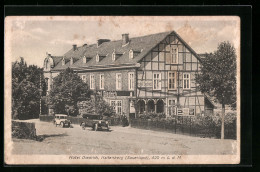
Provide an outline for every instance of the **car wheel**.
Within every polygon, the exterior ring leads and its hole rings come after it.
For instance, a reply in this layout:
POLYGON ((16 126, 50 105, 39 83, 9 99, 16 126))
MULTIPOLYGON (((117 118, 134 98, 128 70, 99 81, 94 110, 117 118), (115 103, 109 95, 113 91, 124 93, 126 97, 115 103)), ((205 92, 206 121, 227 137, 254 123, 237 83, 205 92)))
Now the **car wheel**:
POLYGON ((65 127, 64 126, 64 123, 62 121, 60 124, 61 128, 65 127))
POLYGON ((94 131, 97 131, 98 127, 98 124, 94 124, 94 129, 93 127, 94 131))

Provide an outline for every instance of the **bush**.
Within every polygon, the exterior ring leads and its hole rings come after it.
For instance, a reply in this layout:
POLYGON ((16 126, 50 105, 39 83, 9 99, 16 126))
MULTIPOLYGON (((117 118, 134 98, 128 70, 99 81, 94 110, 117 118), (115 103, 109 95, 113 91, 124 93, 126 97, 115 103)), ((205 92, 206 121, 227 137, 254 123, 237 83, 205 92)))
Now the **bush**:
POLYGON ((159 113, 151 112, 147 112, 149 113, 139 114, 139 118, 142 119, 150 119, 154 121, 157 121, 163 118, 167 118, 166 117, 165 113, 159 113))
MULTIPOLYGON (((150 128, 173 129, 174 127, 174 131, 180 133, 189 133, 196 136, 207 137, 213 137, 220 138, 221 130, 221 115, 217 113, 212 115, 207 115, 203 116, 199 115, 193 116, 175 116, 164 118, 164 114, 149 113, 147 114, 141 114, 137 120, 132 120, 131 125, 137 127, 146 128, 150 128), (140 126, 143 125, 149 125, 152 124, 152 128, 151 126, 140 126)), ((236 139, 236 119, 237 121, 236 113, 227 113, 225 116, 225 139, 236 139)))
POLYGON ((54 116, 50 115, 40 115, 39 117, 40 121, 51 122, 54 120, 54 116))
POLYGON ((35 123, 24 122, 16 121, 12 121, 12 136, 13 138, 26 139, 35 139, 37 138, 36 134, 35 123))

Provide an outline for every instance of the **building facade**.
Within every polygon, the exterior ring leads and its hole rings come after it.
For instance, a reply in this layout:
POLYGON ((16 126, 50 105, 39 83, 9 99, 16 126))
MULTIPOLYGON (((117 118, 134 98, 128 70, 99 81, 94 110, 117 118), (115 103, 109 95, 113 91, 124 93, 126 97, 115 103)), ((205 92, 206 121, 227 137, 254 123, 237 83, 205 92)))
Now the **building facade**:
POLYGON ((72 49, 62 56, 53 56, 48 54, 44 61, 44 75, 50 91, 51 90, 53 78, 58 75, 61 71, 69 67, 78 72, 83 81, 88 83, 90 89, 103 96, 106 101, 112 106, 117 114, 125 114, 132 118, 138 114, 142 114, 148 112, 164 113, 168 116, 179 114, 180 115, 195 115, 209 113, 213 113, 214 106, 209 97, 201 93, 198 89, 198 85, 195 81, 195 77, 199 71, 201 63, 201 58, 175 31, 167 32, 144 36, 140 37, 130 38, 128 34, 123 34, 121 40, 111 41, 107 39, 99 39, 96 44, 89 45, 85 44, 80 47, 73 45, 72 49))

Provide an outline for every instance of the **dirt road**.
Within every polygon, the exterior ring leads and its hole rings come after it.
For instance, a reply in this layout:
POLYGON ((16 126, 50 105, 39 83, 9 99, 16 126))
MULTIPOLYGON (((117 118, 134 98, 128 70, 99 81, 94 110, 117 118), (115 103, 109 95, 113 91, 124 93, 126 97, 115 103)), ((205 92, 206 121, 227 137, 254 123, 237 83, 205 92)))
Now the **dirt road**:
POLYGON ((13 139, 13 154, 50 154, 54 155, 87 154, 115 154, 119 155, 130 154, 148 154, 152 155, 156 154, 158 155, 169 154, 208 155, 221 154, 219 155, 228 154, 236 154, 236 140, 225 140, 193 137, 162 132, 137 129, 129 127, 112 126, 110 132, 104 131, 92 131, 91 127, 84 130, 82 130, 79 125, 72 125, 74 128, 65 128, 55 127, 52 123, 44 122, 37 120, 29 120, 36 123, 36 133, 44 138, 42 142, 37 141, 20 139, 13 139))

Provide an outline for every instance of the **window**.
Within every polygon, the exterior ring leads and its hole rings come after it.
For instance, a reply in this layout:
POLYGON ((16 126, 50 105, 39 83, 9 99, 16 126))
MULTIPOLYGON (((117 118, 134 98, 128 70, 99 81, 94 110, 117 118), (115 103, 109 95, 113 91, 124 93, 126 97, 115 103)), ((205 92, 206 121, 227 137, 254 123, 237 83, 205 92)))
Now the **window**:
POLYGON ((104 89, 104 74, 100 74, 100 89, 104 89))
POLYGON ((70 61, 70 65, 73 65, 73 58, 71 58, 70 61))
POLYGON ((110 100, 110 106, 112 106, 112 107, 115 112, 115 113, 120 114, 122 114, 122 100, 110 100))
POLYGON ((90 76, 90 89, 94 89, 95 87, 95 77, 92 73, 90 76))
POLYGON ((178 62, 178 48, 176 47, 171 47, 171 53, 170 51, 171 55, 171 64, 177 64, 178 62))
POLYGON ((169 72, 168 75, 168 89, 171 90, 176 89, 176 72, 169 72))
POLYGON ((116 113, 116 101, 115 100, 111 100, 110 103, 110 107, 111 105, 113 109, 116 113))
POLYGON ((122 114, 122 102, 123 101, 119 100, 117 102, 117 109, 116 113, 118 114, 122 114))
POLYGON ((121 82, 122 78, 122 77, 121 73, 116 73, 116 88, 117 90, 121 90, 122 88, 121 89, 122 86, 122 82, 121 84, 122 80, 121 82))
POLYGON ((133 50, 130 50, 129 53, 129 58, 132 59, 133 59, 134 54, 133 56, 133 50))
POLYGON ((86 75, 81 75, 81 79, 84 80, 82 81, 86 83, 87 78, 86 75))
POLYGON ((65 65, 65 59, 63 57, 62 62, 62 66, 65 65))
POLYGON ((176 99, 169 99, 168 102, 169 115, 171 116, 176 115, 176 99))
POLYGON ((99 62, 99 55, 97 53, 96 58, 96 62, 99 62))
POLYGON ((190 89, 190 74, 186 73, 184 73, 183 76, 183 89, 190 89))
POLYGON ((116 55, 114 51, 112 54, 112 60, 115 61, 115 60, 116 55))
POLYGON ((82 62, 85 63, 86 63, 86 59, 85 55, 82 59, 82 62))
POLYGON ((161 74, 159 73, 154 73, 153 76, 153 89, 156 90, 160 90, 161 88, 161 74))
POLYGON ((134 72, 130 72, 132 73, 128 73, 128 89, 130 90, 134 90, 134 72))

